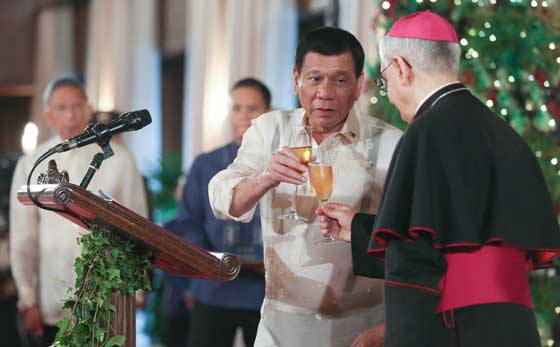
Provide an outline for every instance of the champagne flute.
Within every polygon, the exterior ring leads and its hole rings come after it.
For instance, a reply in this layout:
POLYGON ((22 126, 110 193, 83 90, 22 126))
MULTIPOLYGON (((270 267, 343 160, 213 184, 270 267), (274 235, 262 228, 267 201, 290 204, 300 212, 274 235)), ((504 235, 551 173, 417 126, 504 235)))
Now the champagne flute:
MULTIPOLYGON (((322 204, 328 201, 332 193, 334 186, 333 163, 332 152, 321 148, 314 148, 312 152, 313 161, 309 163, 308 167, 310 183, 313 191, 322 204)), ((330 235, 325 237, 324 237, 323 241, 316 242, 318 243, 331 242, 337 239, 330 235)))
MULTIPOLYGON (((292 130, 289 137, 289 141, 288 145, 293 152, 298 156, 302 164, 307 165, 311 156, 311 143, 312 145, 311 127, 302 125, 295 125, 292 130)), ((295 185, 295 188, 291 203, 290 212, 284 215, 278 216, 279 219, 303 222, 307 222, 307 219, 297 214, 297 193, 298 185, 295 185)))

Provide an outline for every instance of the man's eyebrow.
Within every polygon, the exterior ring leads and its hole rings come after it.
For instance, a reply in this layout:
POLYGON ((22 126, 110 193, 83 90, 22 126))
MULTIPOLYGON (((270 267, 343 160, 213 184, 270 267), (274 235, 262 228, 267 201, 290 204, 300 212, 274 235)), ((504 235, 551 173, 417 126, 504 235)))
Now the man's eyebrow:
MULTIPOLYGON (((337 70, 333 72, 332 73, 332 74, 336 75, 348 75, 353 73, 352 71, 342 70, 337 70)), ((317 73, 320 74, 325 74, 326 73, 324 72, 316 69, 310 69, 312 70, 304 71, 303 73, 304 75, 317 73)), ((331 74, 330 72, 327 72, 326 74, 331 74)))
POLYGON ((307 71, 304 71, 303 75, 304 74, 310 74, 321 73, 321 71, 316 69, 312 69, 307 71))

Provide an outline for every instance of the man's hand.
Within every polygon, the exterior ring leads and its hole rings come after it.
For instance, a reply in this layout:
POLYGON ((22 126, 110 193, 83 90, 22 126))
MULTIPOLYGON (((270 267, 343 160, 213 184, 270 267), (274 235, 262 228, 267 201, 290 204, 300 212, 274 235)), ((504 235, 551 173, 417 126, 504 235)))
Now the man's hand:
POLYGON ((351 345, 351 347, 384 347, 384 323, 377 326, 362 332, 358 336, 351 345))
POLYGON ((181 294, 181 302, 183 303, 184 307, 188 309, 192 309, 194 305, 194 301, 189 291, 183 291, 181 294))
POLYGON ((230 215, 236 217, 240 217, 256 205, 257 202, 271 189, 283 182, 294 184, 301 184, 306 182, 306 177, 301 174, 308 169, 300 161, 296 154, 289 147, 285 147, 281 150, 273 153, 266 169, 260 174, 246 178, 237 184, 233 190, 233 194, 229 210, 230 215))
POLYGON ((334 203, 325 203, 316 210, 316 214, 319 216, 321 224, 321 231, 324 236, 332 236, 337 239, 349 242, 351 241, 351 225, 353 217, 358 211, 346 204, 334 203))
POLYGON ((44 330, 42 318, 41 314, 37 306, 32 306, 27 308, 20 310, 20 314, 22 315, 24 324, 24 329, 29 332, 39 335, 43 335, 44 330))
POLYGON ((135 298, 136 308, 139 309, 145 309, 148 302, 148 293, 142 290, 137 290, 135 293, 135 298))
POLYGON ((301 174, 307 170, 307 167, 302 164, 298 156, 288 147, 283 147, 281 150, 273 153, 266 169, 263 173, 264 178, 271 181, 272 186, 277 186, 281 183, 284 182, 298 185, 306 182, 306 177, 301 174))

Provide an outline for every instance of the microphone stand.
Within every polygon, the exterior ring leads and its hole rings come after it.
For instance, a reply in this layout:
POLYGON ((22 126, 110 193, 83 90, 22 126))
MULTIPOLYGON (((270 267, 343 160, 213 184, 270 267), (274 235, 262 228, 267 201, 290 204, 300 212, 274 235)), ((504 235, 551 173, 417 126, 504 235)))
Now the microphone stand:
POLYGON ((109 143, 111 138, 110 135, 108 138, 104 138, 96 143, 103 149, 103 153, 100 152, 94 155, 94 156, 85 175, 80 184, 80 187, 86 189, 90 182, 93 176, 97 171, 100 167, 103 161, 104 160, 114 155, 114 153, 109 143))

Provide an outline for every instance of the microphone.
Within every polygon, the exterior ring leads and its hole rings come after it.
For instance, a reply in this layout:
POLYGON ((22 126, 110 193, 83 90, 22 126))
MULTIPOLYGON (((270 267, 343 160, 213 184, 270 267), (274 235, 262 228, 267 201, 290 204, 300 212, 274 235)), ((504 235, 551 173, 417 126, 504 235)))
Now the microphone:
POLYGON ((119 116, 114 120, 106 124, 100 123, 91 124, 83 133, 67 140, 57 145, 50 150, 57 153, 68 151, 73 149, 102 141, 107 141, 114 135, 124 132, 138 130, 151 123, 151 117, 149 111, 144 109, 144 110, 133 111, 124 113, 119 116))

